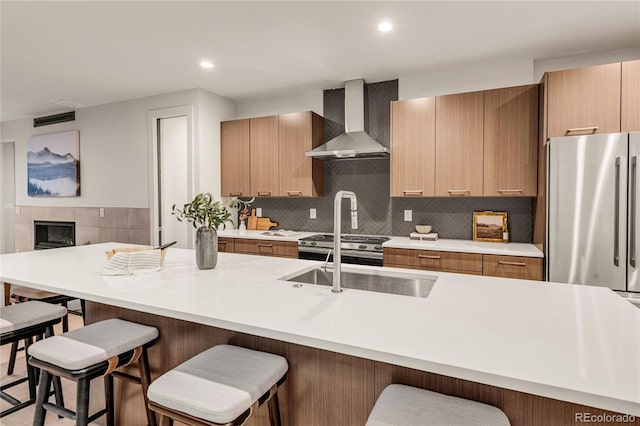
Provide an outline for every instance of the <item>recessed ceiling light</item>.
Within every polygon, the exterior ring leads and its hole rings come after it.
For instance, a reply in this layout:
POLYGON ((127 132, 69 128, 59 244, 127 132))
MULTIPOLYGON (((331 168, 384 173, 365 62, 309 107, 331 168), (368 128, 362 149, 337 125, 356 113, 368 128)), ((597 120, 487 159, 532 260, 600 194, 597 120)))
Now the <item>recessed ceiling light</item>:
POLYGON ((389 22, 386 21, 384 22, 379 23, 378 28, 379 31, 384 32, 388 32, 392 30, 393 29, 393 25, 389 22))
POLYGON ((200 64, 201 68, 206 69, 208 70, 213 69, 214 65, 209 61, 203 60, 205 61, 201 61, 200 64))

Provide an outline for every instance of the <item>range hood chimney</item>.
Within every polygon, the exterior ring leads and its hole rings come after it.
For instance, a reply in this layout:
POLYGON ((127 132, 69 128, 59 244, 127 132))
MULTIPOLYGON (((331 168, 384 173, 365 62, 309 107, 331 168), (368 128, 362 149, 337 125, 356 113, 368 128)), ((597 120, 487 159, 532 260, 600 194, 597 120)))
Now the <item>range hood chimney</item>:
POLYGON ((389 149, 378 142, 364 131, 364 79, 358 79, 345 82, 345 133, 333 139, 305 154, 306 156, 321 159, 377 158, 384 158, 388 157, 389 149))

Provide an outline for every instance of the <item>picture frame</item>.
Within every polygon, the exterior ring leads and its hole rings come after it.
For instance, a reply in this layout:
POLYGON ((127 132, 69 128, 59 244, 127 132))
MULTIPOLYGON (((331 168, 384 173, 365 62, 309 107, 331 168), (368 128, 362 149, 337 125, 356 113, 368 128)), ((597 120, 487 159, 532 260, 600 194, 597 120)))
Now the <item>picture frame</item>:
POLYGON ((31 136, 28 140, 27 145, 27 196, 32 197, 75 197, 80 196, 80 161, 79 130, 61 132, 31 136))
POLYGON ((494 242, 505 242, 503 235, 504 232, 507 232, 507 212, 482 211, 473 212, 473 241, 494 242))

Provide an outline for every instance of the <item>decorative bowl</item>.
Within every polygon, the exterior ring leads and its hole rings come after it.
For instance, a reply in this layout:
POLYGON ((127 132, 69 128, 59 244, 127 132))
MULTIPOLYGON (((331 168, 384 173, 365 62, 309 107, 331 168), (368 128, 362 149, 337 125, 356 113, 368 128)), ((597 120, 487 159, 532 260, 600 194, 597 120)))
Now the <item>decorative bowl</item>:
POLYGON ((415 228, 418 233, 425 234, 430 233, 432 229, 432 226, 428 225, 416 225, 415 228))

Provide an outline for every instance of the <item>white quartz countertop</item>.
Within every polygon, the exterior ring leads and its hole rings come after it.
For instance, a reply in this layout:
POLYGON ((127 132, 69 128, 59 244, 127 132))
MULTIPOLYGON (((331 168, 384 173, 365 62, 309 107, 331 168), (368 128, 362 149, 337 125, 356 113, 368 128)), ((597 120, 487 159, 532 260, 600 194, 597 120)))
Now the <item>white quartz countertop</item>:
POLYGON ((343 293, 333 294, 328 287, 305 284, 298 288, 280 278, 321 263, 312 261, 220 253, 217 267, 212 270, 198 270, 192 250, 169 248, 162 271, 140 276, 110 277, 99 274, 106 263, 105 251, 125 244, 107 243, 94 245, 1 255, 0 260, 0 280, 83 298, 89 300, 384 362, 599 408, 640 416, 640 310, 606 288, 443 273, 345 265, 344 270, 400 271, 438 278, 429 296, 420 298, 346 289, 343 293))
POLYGON ((439 239, 436 241, 430 241, 412 240, 408 237, 393 237, 389 240, 381 245, 386 248, 395 248, 414 249, 444 251, 484 254, 532 257, 536 257, 540 258, 544 257, 543 253, 532 244, 522 243, 503 243, 481 242, 469 240, 447 239, 439 239))

